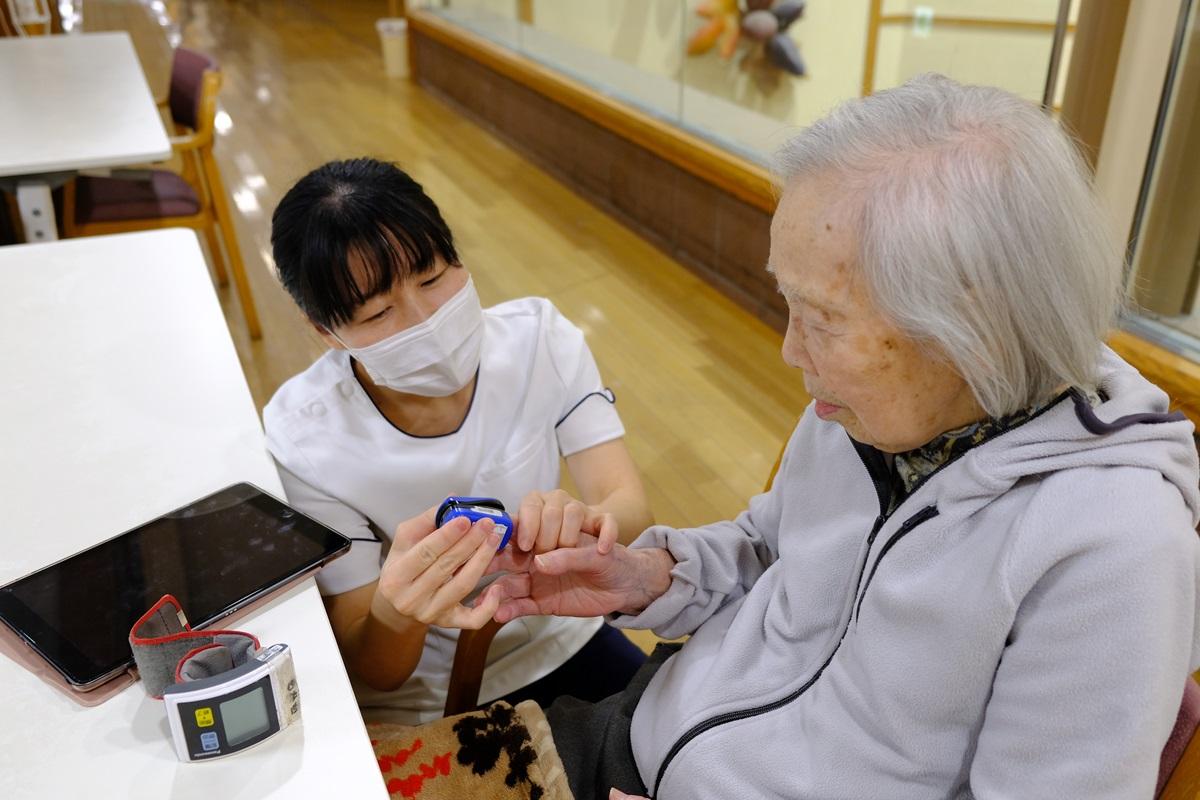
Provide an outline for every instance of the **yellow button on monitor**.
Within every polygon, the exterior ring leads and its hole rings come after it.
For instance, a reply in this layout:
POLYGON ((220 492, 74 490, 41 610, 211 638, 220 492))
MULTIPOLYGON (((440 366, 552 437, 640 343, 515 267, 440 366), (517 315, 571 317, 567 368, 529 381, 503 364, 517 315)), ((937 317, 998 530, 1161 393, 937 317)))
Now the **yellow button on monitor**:
POLYGON ((214 725, 214 718, 212 709, 209 707, 195 709, 195 716, 198 727, 208 727, 214 725))

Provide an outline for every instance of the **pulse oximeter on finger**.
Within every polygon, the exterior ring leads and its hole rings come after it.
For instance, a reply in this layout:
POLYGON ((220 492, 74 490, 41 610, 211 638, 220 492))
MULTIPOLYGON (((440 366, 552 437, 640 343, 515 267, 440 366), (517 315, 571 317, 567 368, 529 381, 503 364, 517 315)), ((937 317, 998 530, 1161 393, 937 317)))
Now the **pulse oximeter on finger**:
POLYGON ((237 753, 264 741, 300 718, 299 692, 290 648, 285 644, 275 644, 259 652, 237 667, 210 677, 172 685, 164 690, 163 698, 176 752, 181 761, 201 761, 237 753))
POLYGON ((450 496, 442 503, 437 512, 435 522, 436 528, 455 518, 464 516, 473 524, 483 519, 491 519, 495 524, 495 529, 502 539, 496 551, 502 550, 508 543, 514 528, 512 520, 506 512, 503 503, 496 498, 450 496))

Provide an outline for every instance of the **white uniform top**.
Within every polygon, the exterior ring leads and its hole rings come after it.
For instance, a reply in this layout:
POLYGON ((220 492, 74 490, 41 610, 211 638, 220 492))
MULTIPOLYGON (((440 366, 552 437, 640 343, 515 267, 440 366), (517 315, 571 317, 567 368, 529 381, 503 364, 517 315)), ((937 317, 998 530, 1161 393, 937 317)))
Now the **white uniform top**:
MULTIPOLYGON (((471 406, 459 430, 442 436, 416 437, 401 431, 384 418, 354 376, 347 352, 333 349, 281 387, 263 411, 268 446, 278 464, 289 502, 353 540, 351 551, 318 573, 317 583, 325 596, 347 592, 376 580, 397 524, 454 495, 497 497, 514 513, 527 492, 558 488, 561 458, 624 435, 624 428, 603 390, 599 372, 581 331, 544 298, 524 298, 485 309, 481 363, 471 406)), ((512 621, 501 629, 489 652, 479 700, 489 702, 548 674, 577 652, 600 626, 600 619, 533 617, 512 621)), ((430 626, 419 663, 411 677, 396 691, 380 693, 354 680, 358 701, 371 718, 414 724, 438 718, 442 712, 458 631, 430 626)))

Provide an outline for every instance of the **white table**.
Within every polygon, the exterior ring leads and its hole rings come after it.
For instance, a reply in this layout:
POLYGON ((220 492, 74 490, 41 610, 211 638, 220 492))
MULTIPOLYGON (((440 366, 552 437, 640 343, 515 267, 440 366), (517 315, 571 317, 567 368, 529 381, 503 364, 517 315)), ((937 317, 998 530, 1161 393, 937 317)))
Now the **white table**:
POLYGON ((127 32, 109 32, 18 38, 0 38, 0 178, 16 190, 28 240, 41 241, 57 238, 50 189, 66 180, 76 170, 162 161, 171 155, 171 146, 127 32))
MULTIPOLYGON (((0 552, 0 585, 223 486, 244 479, 282 497, 282 489, 194 232, 175 229, 0 248, 0 552)), ((173 754, 161 702, 147 698, 139 682, 99 707, 84 708, 0 655, 0 798, 261 798, 386 798, 384 785, 316 589, 311 579, 237 625, 267 641, 291 644, 303 702, 303 723, 244 753, 210 763, 181 764, 173 754)))

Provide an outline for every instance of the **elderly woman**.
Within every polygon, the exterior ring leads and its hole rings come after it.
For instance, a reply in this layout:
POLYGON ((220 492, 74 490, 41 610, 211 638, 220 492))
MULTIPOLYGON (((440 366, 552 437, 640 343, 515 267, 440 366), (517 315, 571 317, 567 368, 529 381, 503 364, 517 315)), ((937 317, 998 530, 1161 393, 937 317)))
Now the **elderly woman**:
POLYGON ((770 267, 791 310, 783 354, 814 398, 791 437, 771 491, 753 498, 738 519, 684 531, 658 525, 603 556, 586 544, 503 565, 512 571, 488 591, 502 595, 497 620, 528 614, 613 615, 617 625, 691 638, 650 676, 597 705, 558 701, 545 713, 576 798, 647 793, 656 798, 1128 798, 1153 796, 1160 750, 1172 727, 1187 673, 1197 666, 1198 474, 1192 424, 1168 410, 1168 397, 1102 345, 1119 301, 1122 261, 1106 230, 1078 154, 1050 117, 1007 92, 928 76, 840 107, 793 139, 782 152, 783 194, 772 224, 770 267))

